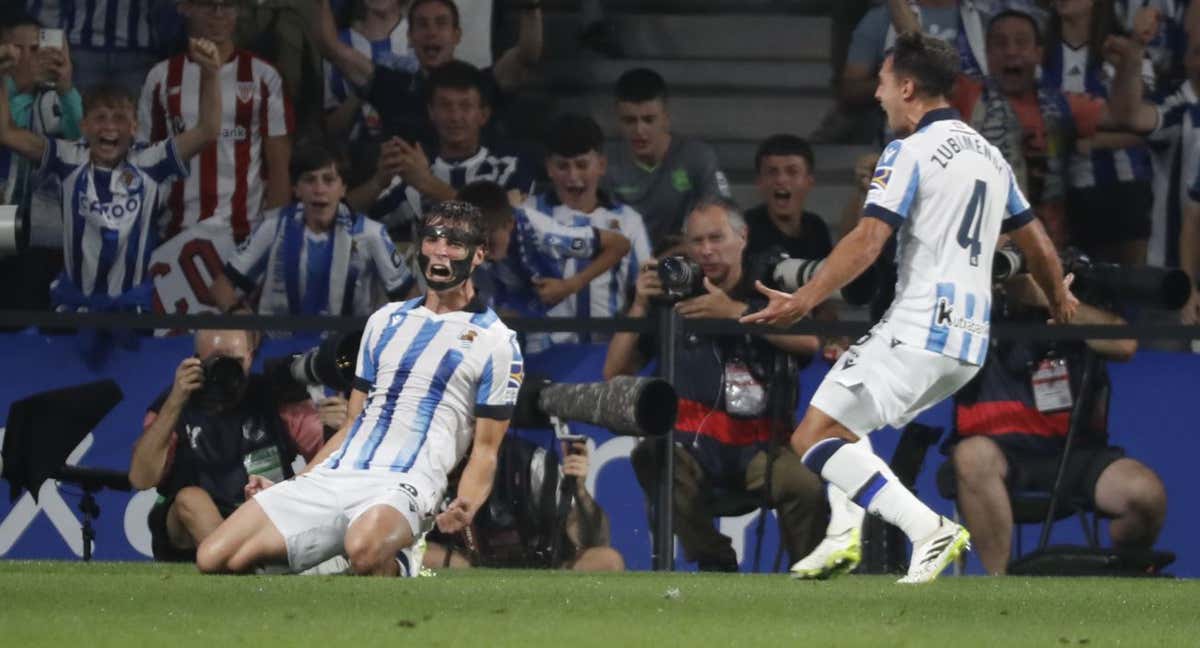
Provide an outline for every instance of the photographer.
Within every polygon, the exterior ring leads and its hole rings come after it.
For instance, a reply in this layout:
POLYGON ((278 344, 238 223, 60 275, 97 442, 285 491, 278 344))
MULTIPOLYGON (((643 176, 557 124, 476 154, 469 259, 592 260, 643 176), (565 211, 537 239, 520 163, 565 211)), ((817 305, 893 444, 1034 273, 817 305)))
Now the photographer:
POLYGON ((196 546, 245 500, 244 492, 251 475, 261 475, 275 481, 292 476, 291 464, 298 454, 309 460, 323 444, 322 426, 337 429, 347 416, 344 398, 325 399, 317 410, 305 391, 273 371, 268 376, 250 373, 258 337, 249 332, 202 330, 195 335, 196 356, 184 359, 176 369, 173 385, 149 406, 141 436, 134 446, 129 473, 130 484, 141 490, 157 487, 160 497, 149 516, 153 554, 158 561, 194 561, 196 546))
MULTIPOLYGON (((958 395, 956 403, 956 437, 949 442, 951 461, 945 465, 939 478, 956 480, 957 503, 986 572, 1003 575, 1008 566, 1013 520, 1009 491, 1053 490, 1075 399, 1086 398, 1077 439, 1073 442, 1061 489, 1062 497, 1081 499, 1092 509, 1111 518, 1110 534, 1116 548, 1151 548, 1164 521, 1167 499, 1162 482, 1148 466, 1125 456, 1123 449, 1108 445, 1107 420, 1110 385, 1104 361, 1126 362, 1138 349, 1136 340, 1095 340, 1043 343, 1024 340, 1002 340, 991 345, 983 369, 958 395), (1085 349, 1089 349, 1098 357, 1090 385, 1081 394, 1085 349)), ((1017 274, 998 291, 993 316, 1011 320, 1045 322, 1048 310, 1046 297, 1029 274, 1017 274)), ((1124 325, 1123 318, 1106 309, 1081 302, 1072 324, 1124 325)))
MULTIPOLYGON (((772 429, 766 385, 782 394, 795 393, 794 369, 783 374, 773 370, 781 352, 810 356, 819 348, 814 336, 685 335, 677 341, 675 388, 679 395, 674 474, 674 527, 688 559, 698 562, 700 570, 737 571, 737 559, 730 540, 712 527, 712 504, 716 493, 764 492, 762 498, 777 510, 784 542, 794 559, 807 555, 824 534, 826 505, 821 481, 785 446, 776 455, 767 452, 772 429)), ((636 296, 627 316, 640 318, 649 315, 652 303, 673 308, 685 318, 736 319, 762 305, 743 266, 747 229, 743 216, 730 201, 718 198, 701 202, 687 217, 683 231, 688 260, 702 276, 702 287, 695 286, 671 307, 662 303, 667 294, 654 261, 643 264, 636 285, 636 296)), ((657 341, 651 336, 625 332, 615 334, 609 346, 603 377, 638 373, 658 351, 657 341)), ((660 442, 649 439, 636 447, 631 458, 644 492, 654 494, 660 442)), ((782 425, 790 429, 791 416, 782 425)))
MULTIPOLYGON (((539 445, 509 434, 501 444, 492 493, 469 528, 457 534, 445 534, 436 529, 428 534, 424 566, 431 569, 470 567, 567 569, 577 571, 624 571, 624 562, 620 554, 610 546, 610 525, 608 517, 585 487, 589 466, 589 453, 586 439, 579 438, 561 441, 562 460, 539 445)), ((453 500, 453 489, 447 496, 453 500)))

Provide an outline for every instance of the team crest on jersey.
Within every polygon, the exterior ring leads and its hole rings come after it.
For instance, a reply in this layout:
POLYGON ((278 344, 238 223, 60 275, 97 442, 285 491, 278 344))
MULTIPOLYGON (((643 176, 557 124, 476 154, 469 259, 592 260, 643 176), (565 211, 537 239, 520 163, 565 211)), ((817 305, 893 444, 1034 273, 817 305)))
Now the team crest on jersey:
POLYGON ((468 348, 473 343, 477 336, 477 333, 473 330, 466 330, 458 338, 460 348, 468 348))
POLYGON ((607 224, 607 229, 620 232, 620 221, 614 218, 609 220, 607 224))
POLYGON ((877 168, 875 171, 870 183, 872 189, 885 190, 892 174, 892 168, 877 168))
POLYGON ((134 192, 140 190, 142 183, 140 175, 129 169, 125 169, 122 173, 119 180, 122 186, 129 192, 134 192))
POLYGON ((256 84, 253 82, 237 82, 236 94, 238 101, 244 103, 252 101, 256 88, 256 84))
POLYGON ((171 117, 171 126, 173 133, 177 135, 183 133, 186 129, 186 123, 181 115, 176 115, 171 117))

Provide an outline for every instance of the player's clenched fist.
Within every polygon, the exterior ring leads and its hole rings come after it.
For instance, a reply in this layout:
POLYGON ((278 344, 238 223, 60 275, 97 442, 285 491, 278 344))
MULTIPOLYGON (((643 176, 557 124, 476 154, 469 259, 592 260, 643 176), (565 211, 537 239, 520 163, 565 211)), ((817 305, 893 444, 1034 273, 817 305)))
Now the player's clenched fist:
POLYGON ((451 502, 445 511, 437 515, 436 520, 437 525, 440 531, 444 533, 456 533, 460 531, 468 525, 472 519, 471 508, 469 502, 460 497, 451 502))

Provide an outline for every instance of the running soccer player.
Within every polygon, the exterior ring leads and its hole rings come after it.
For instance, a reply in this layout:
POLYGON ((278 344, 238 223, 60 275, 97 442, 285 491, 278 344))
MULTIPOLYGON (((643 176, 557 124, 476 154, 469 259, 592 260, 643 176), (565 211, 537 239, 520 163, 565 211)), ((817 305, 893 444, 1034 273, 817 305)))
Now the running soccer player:
MULTIPOLYGON (((916 33, 905 33, 882 64, 876 95, 894 132, 904 137, 887 145, 875 169, 866 201, 865 218, 840 242, 811 281, 790 294, 757 286, 770 299, 766 308, 743 317, 742 322, 789 326, 859 274, 873 262, 894 230, 899 230, 898 278, 895 300, 877 325, 844 353, 814 394, 809 409, 791 437, 791 445, 813 472, 851 497, 855 503, 902 529, 914 544, 911 563, 902 583, 931 582, 970 545, 967 530, 932 511, 901 484, 882 460, 855 441, 884 425, 902 426, 933 405, 956 392, 977 373, 988 351, 992 258, 1000 231, 1005 231, 1025 252, 1031 273, 1049 299, 1054 320, 1069 322, 1078 305, 1053 247, 1016 184, 1011 169, 998 150, 960 120, 947 101, 958 71, 958 53, 943 41, 916 33)), ((838 560, 833 556, 824 577, 837 572, 838 560)))
POLYGON ((152 284, 144 270, 155 240, 151 220, 159 208, 169 182, 187 175, 186 162, 218 136, 221 94, 217 75, 220 65, 216 45, 204 39, 191 39, 188 52, 200 70, 200 100, 205 108, 195 126, 151 145, 133 144, 136 125, 134 101, 121 86, 102 84, 89 90, 84 100, 81 141, 50 139, 13 125, 6 92, 0 94, 0 144, 39 164, 41 173, 57 179, 62 185, 61 199, 65 269, 52 288, 51 302, 58 309, 111 310, 115 308, 150 308, 152 284))
POLYGON ((382 307, 369 318, 362 339, 346 425, 328 441, 304 473, 291 480, 259 490, 262 481, 248 485, 248 494, 256 493, 199 546, 196 565, 204 573, 244 573, 260 566, 284 564, 299 573, 344 553, 353 572, 362 575, 412 575, 421 567, 412 547, 435 520, 434 512, 447 485, 447 475, 471 448, 471 453, 460 479, 456 499, 435 519, 442 532, 456 533, 471 521, 492 487, 499 446, 506 431, 523 375, 523 359, 514 335, 491 310, 479 304, 469 276, 485 259, 485 236, 479 210, 463 202, 443 202, 426 212, 420 238, 420 266, 429 287, 423 297, 382 307))
POLYGON ((378 283, 391 301, 402 300, 412 285, 412 275, 381 224, 353 211, 342 201, 347 190, 335 155, 319 145, 300 147, 292 159, 290 172, 297 201, 266 217, 213 283, 211 293, 218 307, 227 312, 241 305, 234 285, 248 296, 261 288, 257 310, 259 314, 350 315, 367 316, 379 305, 373 298, 378 283))

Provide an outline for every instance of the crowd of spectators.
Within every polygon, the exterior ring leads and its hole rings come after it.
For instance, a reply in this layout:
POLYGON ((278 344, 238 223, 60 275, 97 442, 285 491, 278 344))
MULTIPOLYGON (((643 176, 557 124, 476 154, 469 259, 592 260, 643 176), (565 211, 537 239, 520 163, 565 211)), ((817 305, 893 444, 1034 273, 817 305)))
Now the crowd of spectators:
MULTIPOLYGON (((73 1, 31 0, 0 12, 0 203, 17 206, 31 233, 27 250, 0 261, 6 281, 0 307, 73 311, 252 312, 287 315, 367 315, 387 301, 422 293, 411 250, 423 210, 455 197, 480 207, 488 230, 487 260, 476 273, 479 290, 502 315, 584 318, 646 315, 658 289, 655 260, 682 253, 704 268, 706 292, 675 306, 686 317, 737 318, 751 297, 747 259, 779 247, 793 258, 822 258, 834 244, 828 221, 806 207, 817 159, 805 138, 784 132, 762 140, 753 161, 761 204, 744 214, 729 202, 732 188, 711 145, 672 128, 669 85, 657 71, 631 63, 611 91, 612 140, 592 117, 569 113, 541 116, 541 141, 514 141, 503 115, 539 74, 545 26, 540 2, 498 3, 518 21, 516 39, 483 68, 458 59, 467 17, 480 3, 437 0, 94 0, 83 13, 73 1)), ((1036 211, 1059 248, 1078 247, 1098 261, 1182 267, 1195 279, 1200 267, 1200 9, 1181 0, 861 0, 836 3, 833 63, 836 107, 813 133, 812 143, 882 147, 889 139, 874 95, 879 68, 897 34, 917 29, 956 45, 963 65, 953 102, 965 121, 1003 151, 1036 211)), ((703 473, 733 474, 729 489, 775 488, 766 499, 786 518, 789 549, 799 558, 820 539, 811 486, 792 457, 761 454, 766 429, 751 425, 734 452, 700 428, 676 475, 685 489, 697 487, 703 473)), ((732 549, 708 524, 709 510, 678 505, 687 554, 712 568, 729 569, 732 549)), ((636 372, 657 350, 633 334, 613 338, 606 374, 636 372)), ((869 153, 856 164, 841 230, 857 219, 877 156, 869 153)), ((583 38, 599 51, 620 56, 621 46, 591 1, 583 38)), ((607 341, 593 334, 530 334, 523 342, 528 355, 565 343, 607 341)), ((771 348, 813 355, 830 341, 785 337, 771 348)), ((700 367, 697 394, 722 381, 728 367, 700 367)), ((177 549, 195 545, 176 537, 188 524, 168 515, 163 523, 177 549)), ((640 449, 639 480, 650 490, 650 447, 640 449)), ((1194 289, 1181 320, 1200 323, 1200 298, 1194 289)), ((698 394, 693 417, 701 428, 713 413, 698 394)), ((834 306, 824 306, 816 317, 838 317, 834 306)), ((748 372, 761 383, 767 370, 748 372)))
MULTIPOLYGON (((203 312, 242 308, 280 314, 364 315, 387 298, 418 290, 406 253, 422 208, 481 180, 499 184, 513 205, 569 228, 594 228, 592 257, 605 250, 599 230, 615 232, 628 243, 617 263, 594 264, 559 243, 584 240, 521 214, 515 220, 523 248, 542 252, 492 259, 484 271, 506 278, 493 304, 512 314, 587 317, 620 316, 630 304, 637 267, 650 258, 680 251, 683 219, 700 200, 732 193, 712 146, 672 128, 669 86, 656 70, 631 65, 612 88, 613 140, 587 116, 543 115, 542 141, 513 141, 501 115, 537 76, 543 56, 543 16, 538 2, 494 7, 516 17, 516 40, 483 69, 456 57, 465 37, 463 13, 489 7, 447 0, 292 0, 252 5, 236 0, 108 0, 89 16, 64 1, 32 0, 0 16, 7 93, 14 125, 51 139, 83 139, 83 95, 95 87, 124 88, 136 107, 134 141, 149 143, 180 135, 200 122, 200 67, 186 52, 186 38, 213 42, 220 58, 221 116, 218 136, 186 163, 186 174, 165 184, 160 202, 139 227, 105 222, 100 209, 75 209, 38 159, 24 159, 11 146, 0 152, 5 203, 19 206, 31 232, 29 249, 2 264, 24 278, 2 298, 7 307, 105 310, 151 307, 160 312, 203 312), (341 184, 336 222, 367 232, 382 224, 383 254, 399 261, 388 269, 375 252, 339 253, 333 227, 312 228, 292 246, 279 233, 271 253, 280 271, 263 274, 267 236, 254 230, 306 219, 296 173, 289 174, 293 148, 325 149, 341 184), (62 274, 80 288, 68 303, 54 297, 49 288, 62 274), (202 249, 207 273, 188 267, 197 249, 202 249), (110 275, 74 276, 80 266, 110 275), (153 294, 152 307, 127 296, 153 294), (245 293, 230 300, 232 284, 245 293)), ((842 2, 834 17, 835 109, 813 134, 813 141, 881 145, 887 140, 873 95, 877 70, 897 32, 918 29, 956 45, 963 73, 954 100, 962 116, 1005 152, 1057 246, 1081 248, 1098 260, 1200 269, 1195 145, 1197 57, 1188 46, 1189 26, 1200 13, 1171 0, 916 0, 842 2)), ((816 161, 808 141, 787 133, 766 138, 754 160, 762 206, 748 212, 749 256, 780 244, 793 257, 820 257, 832 242, 825 220, 804 208, 816 161)), ((589 4, 583 41, 610 27, 589 4)), ((535 341, 535 350, 592 337, 562 334, 535 341)), ((854 218, 860 191, 852 191, 843 221, 854 218)), ((1184 308, 1184 321, 1196 321, 1200 298, 1184 308)))

